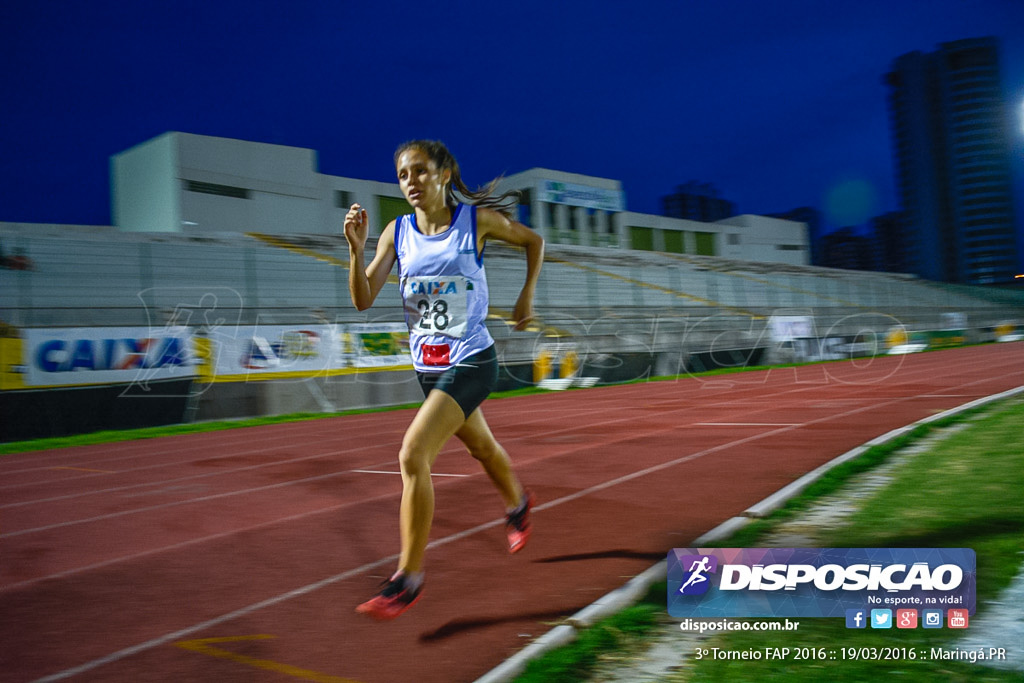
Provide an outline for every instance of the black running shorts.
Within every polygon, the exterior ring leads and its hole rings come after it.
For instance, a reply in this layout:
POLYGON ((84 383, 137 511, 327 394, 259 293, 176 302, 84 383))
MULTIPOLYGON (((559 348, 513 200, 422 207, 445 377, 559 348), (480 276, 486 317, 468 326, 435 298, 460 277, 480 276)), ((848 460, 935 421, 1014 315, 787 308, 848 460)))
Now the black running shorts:
POLYGON ((496 386, 498 373, 498 364, 494 345, 465 359, 454 366, 440 373, 417 372, 417 376, 425 397, 434 389, 442 391, 452 397, 459 405, 467 418, 488 396, 496 386))

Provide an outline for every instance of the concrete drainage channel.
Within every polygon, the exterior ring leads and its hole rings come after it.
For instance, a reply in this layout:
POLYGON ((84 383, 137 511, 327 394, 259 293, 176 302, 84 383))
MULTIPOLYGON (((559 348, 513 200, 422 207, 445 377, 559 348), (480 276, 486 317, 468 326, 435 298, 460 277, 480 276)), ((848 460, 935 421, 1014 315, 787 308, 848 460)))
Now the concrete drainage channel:
MULTIPOLYGON (((662 560, 617 589, 607 594, 572 616, 478 679, 475 683, 507 683, 523 672, 529 662, 550 651, 566 645, 575 640, 579 632, 635 603, 648 592, 650 586, 666 577, 666 561, 662 560)), ((833 468, 858 457, 872 447, 885 444, 923 425, 932 423, 984 405, 1010 398, 1024 393, 1024 386, 976 400, 891 431, 867 442, 839 456, 810 472, 744 511, 742 516, 731 518, 691 542, 688 547, 705 547, 710 543, 722 541, 753 520, 765 517, 779 508, 833 468)))

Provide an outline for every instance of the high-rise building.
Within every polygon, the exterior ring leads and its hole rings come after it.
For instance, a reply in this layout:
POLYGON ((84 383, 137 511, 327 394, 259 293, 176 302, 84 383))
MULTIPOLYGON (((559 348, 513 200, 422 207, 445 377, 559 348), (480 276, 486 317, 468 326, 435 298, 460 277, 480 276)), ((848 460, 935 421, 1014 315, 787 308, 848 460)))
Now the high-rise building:
POLYGON ((705 222, 713 222, 736 216, 736 208, 735 204, 721 197, 718 191, 712 184, 691 181, 677 187, 674 193, 662 197, 662 212, 664 216, 675 218, 705 222))
POLYGON ((970 284, 1008 283, 1012 281, 1019 247, 1014 225, 1009 138, 1010 111, 1000 83, 998 48, 995 38, 978 38, 945 43, 930 55, 914 52, 896 58, 887 79, 898 192, 901 199, 908 271, 929 279, 970 284))
POLYGON ((876 242, 870 237, 860 234, 852 227, 844 227, 823 236, 822 241, 823 265, 827 267, 853 270, 878 271, 876 253, 876 242))
POLYGON ((871 226, 877 246, 879 269, 885 272, 908 273, 912 272, 909 257, 909 246, 906 240, 907 235, 904 226, 903 214, 899 212, 891 212, 872 218, 871 226))

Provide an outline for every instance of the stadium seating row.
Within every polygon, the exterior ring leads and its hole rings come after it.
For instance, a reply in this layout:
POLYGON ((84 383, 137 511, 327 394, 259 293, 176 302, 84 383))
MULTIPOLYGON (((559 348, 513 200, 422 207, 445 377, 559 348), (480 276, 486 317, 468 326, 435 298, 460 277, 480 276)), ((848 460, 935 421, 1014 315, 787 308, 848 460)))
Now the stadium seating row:
MULTIPOLYGON (((220 234, 201 237, 179 235, 124 233, 96 228, 91 230, 0 230, 0 238, 31 260, 32 270, 0 270, 0 319, 17 326, 68 326, 164 324, 182 310, 202 306, 203 296, 213 296, 219 308, 238 310, 240 322, 361 321, 369 318, 350 307, 347 289, 347 249, 342 237, 220 234)), ((939 325, 942 312, 973 314, 973 324, 1019 312, 1024 300, 1012 293, 937 284, 902 275, 734 261, 711 257, 551 245, 537 292, 537 308, 553 326, 558 319, 605 325, 657 315, 662 318, 725 317, 741 320, 765 319, 778 312, 811 311, 817 316, 842 316, 860 312, 882 313, 927 326, 939 325)), ((510 247, 488 246, 486 262, 495 318, 512 308, 525 272, 521 255, 510 247)), ((402 320, 397 287, 393 277, 369 315, 373 321, 402 320)))

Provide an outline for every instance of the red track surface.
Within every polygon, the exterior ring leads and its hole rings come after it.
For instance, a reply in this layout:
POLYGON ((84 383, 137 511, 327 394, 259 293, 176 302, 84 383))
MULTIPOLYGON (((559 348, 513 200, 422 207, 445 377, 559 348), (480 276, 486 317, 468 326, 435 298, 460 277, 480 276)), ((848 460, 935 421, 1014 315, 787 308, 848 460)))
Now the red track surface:
POLYGON ((399 480, 396 463, 397 444, 412 414, 404 411, 0 457, 0 675, 4 680, 155 681, 472 681, 551 627, 693 539, 814 468, 875 436, 957 405, 1024 384, 1024 347, 1019 343, 837 364, 496 400, 484 405, 491 427, 513 457, 519 476, 538 496, 533 539, 522 553, 509 557, 504 548, 501 501, 473 460, 453 441, 434 466, 437 503, 424 599, 394 623, 373 623, 352 611, 395 566, 399 480))

